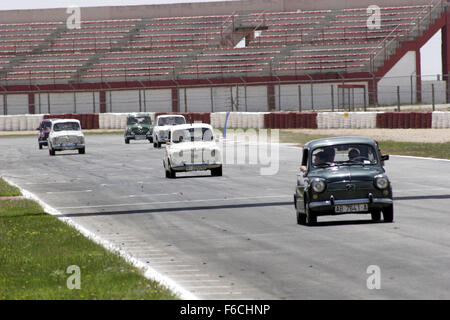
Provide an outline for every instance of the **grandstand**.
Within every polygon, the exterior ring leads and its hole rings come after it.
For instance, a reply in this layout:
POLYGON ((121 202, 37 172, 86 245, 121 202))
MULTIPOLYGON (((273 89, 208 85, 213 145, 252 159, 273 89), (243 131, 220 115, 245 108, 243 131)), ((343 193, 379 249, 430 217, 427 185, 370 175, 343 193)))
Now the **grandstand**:
MULTIPOLYGON (((249 1, 149 6, 120 9, 84 8, 80 28, 73 30, 66 27, 67 15, 60 10, 37 10, 6 12, 0 12, 0 87, 3 94, 27 94, 30 114, 35 112, 36 94, 72 91, 97 92, 101 112, 106 112, 106 90, 171 89, 171 111, 180 111, 182 98, 180 92, 181 88, 211 86, 259 85, 266 88, 268 110, 277 108, 277 100, 273 96, 276 90, 280 96, 282 88, 276 88, 277 84, 293 85, 313 81, 334 83, 344 81, 361 85, 361 78, 367 89, 367 98, 370 105, 377 102, 377 82, 409 51, 417 51, 437 30, 444 28, 444 74, 448 73, 447 40, 447 0, 401 1, 380 1, 382 28, 369 29, 367 25, 369 1, 348 1, 333 8, 327 2, 317 1, 316 5, 295 2, 278 0, 265 2, 249 1)), ((416 90, 416 103, 420 100, 420 92, 416 90)), ((420 88, 420 79, 417 78, 416 88, 420 88)))

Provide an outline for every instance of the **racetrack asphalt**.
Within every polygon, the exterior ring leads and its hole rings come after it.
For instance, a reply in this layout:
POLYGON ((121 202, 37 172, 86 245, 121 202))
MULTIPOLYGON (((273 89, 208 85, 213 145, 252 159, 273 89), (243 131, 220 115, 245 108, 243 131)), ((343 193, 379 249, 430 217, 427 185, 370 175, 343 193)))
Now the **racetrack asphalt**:
MULTIPOLYGON (((225 163, 222 177, 211 177, 209 172, 179 173, 177 179, 166 179, 162 163, 164 149, 155 149, 146 141, 133 141, 126 146, 121 135, 86 136, 86 155, 80 155, 75 151, 64 151, 51 158, 46 148, 38 150, 36 137, 0 138, 0 175, 29 191, 76 223, 116 245, 170 278, 201 299, 450 299, 450 161, 433 160, 392 156, 385 167, 393 185, 394 197, 394 223, 372 222, 369 215, 348 215, 319 217, 317 226, 296 225, 293 196, 302 149, 280 144, 279 172, 274 175, 261 175, 259 165, 225 163), (380 271, 380 289, 368 289, 367 281, 372 276, 370 266, 378 266, 380 271)), ((226 150, 236 145, 230 142, 226 150)))

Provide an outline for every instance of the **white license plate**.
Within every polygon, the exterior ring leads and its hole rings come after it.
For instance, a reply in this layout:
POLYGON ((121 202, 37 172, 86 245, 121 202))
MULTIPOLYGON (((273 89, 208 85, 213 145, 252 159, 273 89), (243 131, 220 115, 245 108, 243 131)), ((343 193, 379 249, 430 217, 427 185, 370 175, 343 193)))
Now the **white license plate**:
POLYGON ((140 135, 136 135, 135 138, 137 140, 145 140, 146 138, 146 136, 140 135))
POLYGON ((206 166, 202 165, 198 165, 200 166, 186 166, 186 171, 199 171, 206 170, 206 166))
POLYGON ((336 205, 335 208, 335 213, 343 213, 362 212, 367 212, 368 210, 368 204, 349 204, 347 205, 336 205))

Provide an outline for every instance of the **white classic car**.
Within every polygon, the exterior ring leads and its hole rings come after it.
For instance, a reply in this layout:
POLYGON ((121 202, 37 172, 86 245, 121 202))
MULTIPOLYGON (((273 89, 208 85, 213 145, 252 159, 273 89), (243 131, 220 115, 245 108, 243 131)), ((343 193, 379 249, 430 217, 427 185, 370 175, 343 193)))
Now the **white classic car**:
POLYGON ((160 148, 162 143, 166 143, 169 139, 168 137, 170 129, 174 126, 186 124, 186 118, 182 115, 158 115, 155 121, 155 125, 153 129, 153 146, 156 148, 160 148))
POLYGON ((81 130, 80 121, 75 119, 56 119, 52 121, 48 141, 49 155, 54 156, 56 151, 71 150, 78 150, 79 154, 85 154, 85 138, 81 130))
POLYGON ((175 178, 177 172, 197 171, 206 170, 211 170, 211 176, 222 176, 222 159, 220 150, 216 143, 212 126, 208 124, 200 123, 190 124, 175 126, 170 129, 169 136, 169 142, 167 143, 164 158, 164 166, 166 174, 166 178, 175 178))

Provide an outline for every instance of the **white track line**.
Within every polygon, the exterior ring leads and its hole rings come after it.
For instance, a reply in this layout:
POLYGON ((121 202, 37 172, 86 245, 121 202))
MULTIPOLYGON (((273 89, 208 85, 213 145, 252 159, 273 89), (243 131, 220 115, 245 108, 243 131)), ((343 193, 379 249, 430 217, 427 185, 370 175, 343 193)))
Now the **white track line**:
POLYGON ((199 298, 187 290, 172 279, 165 275, 157 271, 146 263, 143 262, 135 258, 120 248, 114 245, 110 242, 98 236, 75 222, 71 218, 63 217, 61 212, 50 206, 44 202, 34 194, 22 188, 13 182, 6 178, 3 178, 6 182, 19 189, 24 197, 35 201, 39 203, 47 213, 55 216, 59 219, 76 229, 86 237, 109 250, 110 251, 118 254, 128 262, 137 268, 144 270, 144 276, 149 279, 158 282, 176 294, 182 299, 187 300, 198 300, 199 298))

